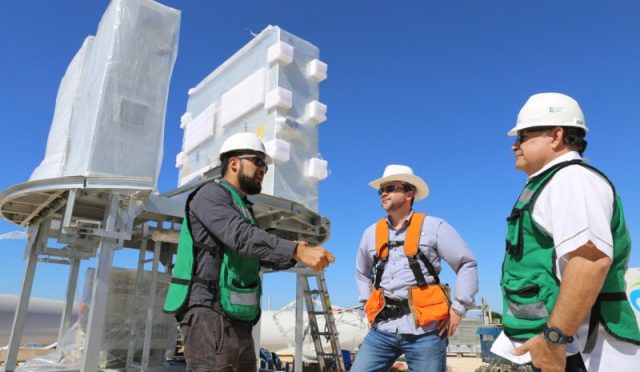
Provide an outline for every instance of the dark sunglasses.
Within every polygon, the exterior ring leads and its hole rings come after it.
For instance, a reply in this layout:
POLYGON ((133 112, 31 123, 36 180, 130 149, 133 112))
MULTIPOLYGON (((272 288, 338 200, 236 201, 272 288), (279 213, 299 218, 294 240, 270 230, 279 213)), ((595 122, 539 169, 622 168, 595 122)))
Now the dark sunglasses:
POLYGON ((255 166, 259 168, 263 168, 266 173, 268 170, 268 165, 265 160, 260 157, 256 155, 241 155, 236 157, 239 159, 245 159, 251 161, 255 166))
POLYGON ((389 185, 383 186, 378 189, 378 194, 381 195, 384 193, 391 193, 397 191, 401 192, 405 192, 408 191, 403 185, 393 184, 389 185))
POLYGON ((554 127, 539 127, 539 128, 520 130, 516 137, 516 142, 521 143, 521 144, 534 137, 536 136, 525 136, 528 134, 534 133, 547 132, 551 131, 554 127))

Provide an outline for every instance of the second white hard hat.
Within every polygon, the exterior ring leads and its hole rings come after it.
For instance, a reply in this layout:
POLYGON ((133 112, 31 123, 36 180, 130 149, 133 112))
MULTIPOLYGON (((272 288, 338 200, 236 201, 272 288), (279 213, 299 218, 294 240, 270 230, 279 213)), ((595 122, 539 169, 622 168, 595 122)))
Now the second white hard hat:
POLYGON ((263 142, 258 137, 255 133, 243 132, 232 135, 225 140, 220 149, 220 156, 231 151, 252 151, 264 154, 266 162, 271 162, 271 157, 267 153, 263 142))
POLYGON ((572 98, 562 93, 541 93, 532 95, 520 110, 515 127, 508 132, 508 136, 516 136, 520 130, 535 127, 557 126, 568 127, 578 127, 588 131, 585 121, 583 113, 578 103, 572 98))

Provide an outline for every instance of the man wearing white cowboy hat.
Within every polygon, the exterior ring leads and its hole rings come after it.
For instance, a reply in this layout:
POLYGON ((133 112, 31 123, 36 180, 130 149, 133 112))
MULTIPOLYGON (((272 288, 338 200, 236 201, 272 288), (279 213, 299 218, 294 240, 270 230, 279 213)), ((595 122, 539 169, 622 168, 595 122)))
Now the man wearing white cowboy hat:
POLYGON ((365 310, 371 328, 360 348, 351 371, 387 371, 394 361, 403 353, 411 370, 440 372, 446 370, 446 357, 447 337, 454 334, 463 314, 474 305, 474 296, 478 290, 476 259, 463 240, 453 228, 442 219, 416 212, 412 208, 414 201, 426 198, 429 193, 429 188, 423 179, 415 175, 410 167, 402 165, 387 165, 382 177, 368 184, 379 192, 382 206, 388 215, 367 228, 364 232, 356 258, 356 279, 360 301, 365 303, 365 310), (441 284, 439 277, 442 258, 446 261, 457 275, 454 297, 450 298, 448 286, 441 284))

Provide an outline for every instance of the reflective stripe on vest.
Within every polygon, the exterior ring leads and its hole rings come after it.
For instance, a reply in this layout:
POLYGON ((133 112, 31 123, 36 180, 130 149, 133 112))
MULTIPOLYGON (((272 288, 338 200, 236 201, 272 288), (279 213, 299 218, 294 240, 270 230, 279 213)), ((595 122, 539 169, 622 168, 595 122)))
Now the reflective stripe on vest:
POLYGON ((556 258, 553 239, 535 224, 532 217, 533 209, 538 196, 556 172, 567 166, 576 165, 585 167, 599 174, 607 180, 612 188, 614 196, 614 205, 611 226, 614 243, 612 263, 598 298, 592 308, 588 339, 583 352, 589 353, 595 345, 598 323, 602 323, 606 330, 613 336, 621 340, 639 344, 640 340, 640 332, 631 307, 625 296, 624 274, 630 251, 630 240, 624 219, 621 201, 610 181, 598 170, 578 160, 558 164, 530 180, 519 197, 509 217, 506 244, 506 250, 501 279, 501 284, 503 295, 503 321, 505 333, 514 340, 525 341, 541 333, 557 300, 559 289, 555 264, 556 258))

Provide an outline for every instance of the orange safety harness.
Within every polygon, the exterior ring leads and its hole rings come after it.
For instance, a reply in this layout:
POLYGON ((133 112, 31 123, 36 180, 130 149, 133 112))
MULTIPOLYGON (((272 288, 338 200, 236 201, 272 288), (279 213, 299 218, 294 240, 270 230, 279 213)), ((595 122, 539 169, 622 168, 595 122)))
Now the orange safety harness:
POLYGON ((426 215, 415 211, 409 221, 404 241, 390 241, 386 217, 379 220, 376 225, 376 254, 374 258, 375 275, 372 279, 373 289, 369 298, 365 304, 365 311, 371 325, 383 318, 390 319, 395 316, 388 314, 404 315, 402 308, 408 308, 413 317, 417 327, 425 325, 430 322, 445 319, 449 316, 450 301, 449 296, 449 286, 441 284, 435 269, 426 256, 418 249, 423 223, 426 215), (384 297, 384 289, 380 285, 385 265, 388 259, 389 249, 404 246, 405 254, 409 262, 409 266, 414 275, 417 285, 408 288, 408 300, 396 300, 384 297), (435 283, 427 284, 418 260, 423 262, 430 275, 434 277, 435 283), (381 317, 382 313, 388 316, 381 317))

